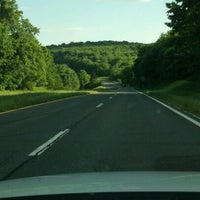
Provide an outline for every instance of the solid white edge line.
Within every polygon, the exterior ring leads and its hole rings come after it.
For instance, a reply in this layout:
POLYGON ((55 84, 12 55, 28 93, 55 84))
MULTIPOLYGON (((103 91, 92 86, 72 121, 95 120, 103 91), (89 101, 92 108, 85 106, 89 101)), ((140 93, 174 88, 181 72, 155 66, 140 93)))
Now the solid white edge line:
POLYGON ((58 139, 60 139, 66 134, 70 131, 70 129, 66 129, 66 130, 60 132, 53 137, 51 138, 46 142, 34 150, 34 151, 29 154, 29 156, 34 156, 39 155, 49 148, 53 143, 55 141, 58 139))
POLYGON ((105 104, 101 103, 97 105, 96 108, 99 108, 103 106, 105 104))
POLYGON ((152 100, 158 103, 172 111, 178 115, 182 117, 191 122, 197 126, 200 127, 200 122, 197 121, 188 116, 173 108, 158 100, 144 93, 140 92, 138 93, 142 94, 152 100))

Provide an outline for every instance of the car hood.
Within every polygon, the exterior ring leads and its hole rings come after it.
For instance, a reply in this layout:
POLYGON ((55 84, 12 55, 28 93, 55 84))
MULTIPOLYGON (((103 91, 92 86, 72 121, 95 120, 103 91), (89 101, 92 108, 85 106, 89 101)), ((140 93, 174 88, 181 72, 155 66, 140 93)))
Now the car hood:
POLYGON ((184 192, 200 192, 200 172, 101 172, 99 173, 84 173, 68 174, 49 176, 45 176, 26 178, 3 181, 0 182, 0 198, 11 197, 21 197, 30 196, 58 194, 67 194, 90 193, 115 192, 184 192))

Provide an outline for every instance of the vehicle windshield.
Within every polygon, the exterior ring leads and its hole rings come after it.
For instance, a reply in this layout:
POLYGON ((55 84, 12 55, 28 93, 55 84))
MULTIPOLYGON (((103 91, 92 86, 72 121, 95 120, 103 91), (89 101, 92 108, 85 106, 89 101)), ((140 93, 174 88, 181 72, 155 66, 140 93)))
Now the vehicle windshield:
POLYGON ((200 167, 200 25, 200 1, 176 0, 60 0, 55 1, 45 0, 0 0, 0 178, 1 182, 8 180, 32 177, 93 172, 143 172, 147 171, 156 172, 200 172, 200 167))

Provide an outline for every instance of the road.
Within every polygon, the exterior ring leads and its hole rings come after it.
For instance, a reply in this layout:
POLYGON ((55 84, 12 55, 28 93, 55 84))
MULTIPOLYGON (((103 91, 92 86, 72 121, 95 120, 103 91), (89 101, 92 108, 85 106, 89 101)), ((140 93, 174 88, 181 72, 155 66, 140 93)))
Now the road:
POLYGON ((174 112, 144 95, 131 88, 122 88, 114 92, 110 92, 67 99, 47 104, 0 115, 0 179, 2 180, 36 176, 83 172, 115 171, 200 171, 200 128, 196 125, 174 112))

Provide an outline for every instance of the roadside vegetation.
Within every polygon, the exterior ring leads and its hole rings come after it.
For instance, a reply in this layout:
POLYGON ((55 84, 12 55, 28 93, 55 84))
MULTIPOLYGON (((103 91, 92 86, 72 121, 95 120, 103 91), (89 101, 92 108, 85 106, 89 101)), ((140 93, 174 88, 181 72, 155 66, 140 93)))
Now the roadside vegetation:
POLYGON ((182 81, 177 81, 163 87, 162 87, 155 89, 144 90, 145 93, 158 99, 174 107, 187 113, 190 113, 200 118, 200 89, 199 85, 200 85, 199 81, 192 81, 180 80, 182 81))
POLYGON ((167 3, 169 22, 165 24, 172 29, 166 33, 161 35, 159 39, 155 43, 151 44, 145 45, 140 49, 138 56, 133 69, 134 73, 134 84, 138 85, 143 88, 148 87, 155 87, 173 82, 179 80, 188 80, 193 81, 200 80, 200 36, 199 38, 200 30, 200 25, 199 21, 200 15, 200 1, 176 0, 171 3, 167 3))
POLYGON ((88 87, 88 84, 93 80, 99 77, 106 76, 115 79, 119 79, 123 82, 129 82, 132 80, 133 74, 132 68, 137 58, 138 52, 142 44, 136 43, 130 43, 125 41, 121 42, 109 41, 89 42, 90 41, 86 42, 73 43, 66 44, 64 43, 60 45, 51 45, 47 47, 53 55, 54 61, 59 68, 60 65, 64 65, 69 67, 77 73, 80 74, 84 70, 84 74, 82 73, 85 77, 89 75, 88 81, 84 85, 82 84, 81 88, 88 87))
POLYGON ((56 90, 58 91, 52 90, 54 91, 48 90, 42 90, 38 91, 16 91, 8 92, 10 91, 2 92, 0 95, 0 112, 3 112, 20 108, 33 105, 39 104, 52 101, 66 98, 71 97, 84 95, 91 94, 91 92, 89 91, 76 91, 56 90))
POLYGON ((172 105, 174 105, 183 110, 190 112, 199 116, 200 110, 200 57, 200 25, 199 21, 200 15, 200 1, 177 0, 166 4, 168 11, 167 11, 169 22, 165 24, 172 29, 168 32, 161 35, 156 43, 145 45, 139 50, 138 57, 133 68, 134 77, 133 85, 144 90, 149 90, 151 87, 149 94, 159 98, 172 105))

